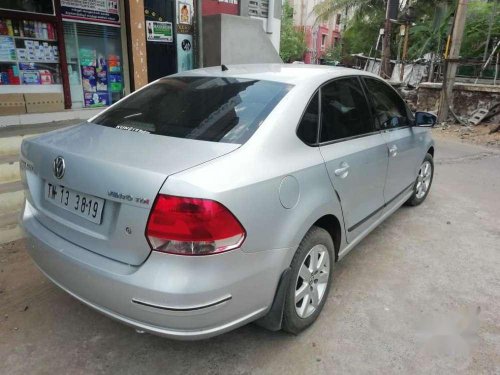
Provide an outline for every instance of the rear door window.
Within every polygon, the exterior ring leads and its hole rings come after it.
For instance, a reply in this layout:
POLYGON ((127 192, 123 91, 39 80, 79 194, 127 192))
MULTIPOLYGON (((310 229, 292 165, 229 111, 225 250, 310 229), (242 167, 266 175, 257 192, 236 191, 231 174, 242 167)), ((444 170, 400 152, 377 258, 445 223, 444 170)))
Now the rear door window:
POLYGON ((356 77, 333 80, 321 88, 321 142, 328 142, 370 133, 374 130, 369 109, 361 84, 356 77))
POLYGON ((300 123, 297 130, 297 136, 305 143, 311 145, 317 143, 318 130, 319 118, 319 94, 316 92, 311 100, 308 105, 304 113, 300 123))
POLYGON ((161 79, 155 83, 128 97, 94 119, 92 123, 124 130, 176 137, 209 141, 242 144, 250 138, 269 114, 292 87, 287 84, 268 81, 218 77, 169 77, 161 79))

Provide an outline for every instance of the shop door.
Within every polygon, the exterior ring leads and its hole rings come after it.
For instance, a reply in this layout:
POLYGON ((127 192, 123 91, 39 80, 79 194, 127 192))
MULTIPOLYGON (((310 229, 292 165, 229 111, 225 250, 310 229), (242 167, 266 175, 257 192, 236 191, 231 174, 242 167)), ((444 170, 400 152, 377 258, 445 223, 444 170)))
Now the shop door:
POLYGON ((177 72, 177 61, 175 41, 175 0, 144 0, 146 27, 146 42, 148 73, 148 81, 151 82, 157 79, 177 72))

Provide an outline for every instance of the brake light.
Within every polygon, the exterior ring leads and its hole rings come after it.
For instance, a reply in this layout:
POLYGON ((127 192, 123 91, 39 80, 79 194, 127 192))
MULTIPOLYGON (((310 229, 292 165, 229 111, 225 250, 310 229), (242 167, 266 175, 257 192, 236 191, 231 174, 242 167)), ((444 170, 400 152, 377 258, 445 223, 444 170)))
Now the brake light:
POLYGON ((235 249, 241 246, 246 236, 245 230, 232 213, 220 203, 212 200, 180 197, 164 195, 159 195, 155 201, 146 228, 146 236, 152 249, 158 251, 183 255, 206 255, 219 253, 235 249))

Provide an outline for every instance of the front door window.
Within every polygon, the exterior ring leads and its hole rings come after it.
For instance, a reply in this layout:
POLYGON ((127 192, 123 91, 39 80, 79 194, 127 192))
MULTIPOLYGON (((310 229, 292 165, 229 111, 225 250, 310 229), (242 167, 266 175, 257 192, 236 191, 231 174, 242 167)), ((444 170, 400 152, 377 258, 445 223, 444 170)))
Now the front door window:
POLYGON ((376 120, 381 129, 390 129, 409 125, 408 112, 406 105, 399 95, 390 87, 385 83, 377 79, 365 78, 365 82, 372 102, 376 120))

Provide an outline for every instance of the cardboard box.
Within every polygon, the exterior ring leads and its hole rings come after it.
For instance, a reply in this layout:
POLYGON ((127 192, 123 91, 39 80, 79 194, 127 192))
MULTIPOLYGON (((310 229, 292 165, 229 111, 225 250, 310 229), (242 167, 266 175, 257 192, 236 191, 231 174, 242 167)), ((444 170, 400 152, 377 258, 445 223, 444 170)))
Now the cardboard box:
POLYGON ((13 115, 22 114, 26 113, 26 109, 25 100, 23 94, 0 94, 0 115, 13 115))
POLYGON ((27 113, 41 113, 63 111, 64 109, 64 101, 63 94, 55 93, 38 93, 36 94, 24 94, 26 105, 26 109, 27 113))

